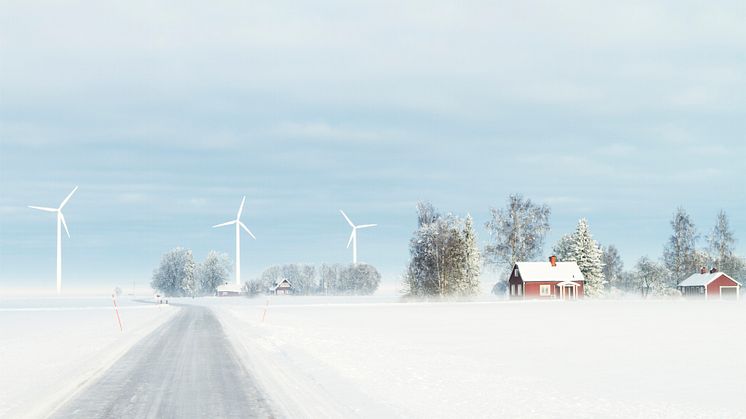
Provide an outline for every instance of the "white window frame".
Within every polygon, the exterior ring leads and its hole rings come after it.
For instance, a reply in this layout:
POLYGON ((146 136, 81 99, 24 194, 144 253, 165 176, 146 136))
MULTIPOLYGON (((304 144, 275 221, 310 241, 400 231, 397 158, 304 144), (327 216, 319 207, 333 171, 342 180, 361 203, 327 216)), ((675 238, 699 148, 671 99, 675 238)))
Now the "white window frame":
POLYGON ((540 296, 544 297, 547 296, 551 296, 551 285, 545 284, 541 284, 540 287, 540 296))

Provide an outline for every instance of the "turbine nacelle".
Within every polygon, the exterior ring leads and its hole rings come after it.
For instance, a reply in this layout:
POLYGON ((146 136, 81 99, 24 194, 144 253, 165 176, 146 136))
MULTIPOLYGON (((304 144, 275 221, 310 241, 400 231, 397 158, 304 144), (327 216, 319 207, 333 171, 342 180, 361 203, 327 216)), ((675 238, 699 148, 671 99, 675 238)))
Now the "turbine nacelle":
POLYGON ((357 231, 360 229, 368 228, 377 226, 377 224, 373 224, 355 225, 346 214, 343 210, 340 209, 340 212, 343 216, 352 229, 350 237, 347 244, 348 249, 352 243, 353 247, 353 263, 357 264, 357 231))

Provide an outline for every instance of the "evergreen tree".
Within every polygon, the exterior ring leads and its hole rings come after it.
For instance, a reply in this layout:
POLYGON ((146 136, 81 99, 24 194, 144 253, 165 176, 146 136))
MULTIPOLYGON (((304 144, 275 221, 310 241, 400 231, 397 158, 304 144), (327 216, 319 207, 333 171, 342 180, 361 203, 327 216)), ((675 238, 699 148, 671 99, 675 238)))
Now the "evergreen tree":
POLYGON ((708 247, 712 264, 721 271, 729 275, 738 281, 742 283, 746 276, 746 261, 734 253, 736 241, 735 236, 731 229, 728 217, 725 212, 721 210, 718 214, 716 223, 712 231, 708 234, 707 239, 708 247))
POLYGON ((573 236, 571 248, 576 262, 585 279, 584 294, 590 297, 595 297, 602 296, 604 292, 605 279, 603 272, 602 252, 598 243, 593 239, 586 219, 581 219, 573 236))
POLYGON ((564 234, 560 239, 553 247, 553 254, 557 257, 558 261, 569 262, 576 261, 573 246, 573 234, 564 234))
POLYGON ((694 224, 690 217, 683 208, 678 207, 671 222, 673 233, 665 247, 663 256, 664 260, 664 264, 670 273, 669 278, 667 282, 669 287, 675 287, 681 281, 693 273, 697 272, 702 263, 702 256, 696 252, 696 242, 699 236, 697 232, 694 224))

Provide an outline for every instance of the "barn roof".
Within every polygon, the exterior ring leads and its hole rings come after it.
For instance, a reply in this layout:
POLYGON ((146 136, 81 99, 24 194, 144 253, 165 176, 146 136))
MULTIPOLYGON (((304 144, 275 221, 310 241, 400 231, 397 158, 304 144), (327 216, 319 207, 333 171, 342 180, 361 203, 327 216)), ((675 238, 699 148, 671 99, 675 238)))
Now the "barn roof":
POLYGON ((277 282, 271 289, 273 290, 277 290, 283 283, 287 283, 288 285, 288 286, 292 287, 292 284, 285 278, 283 278, 277 282))
POLYGON ((703 274, 701 273, 697 273, 693 274, 677 285, 680 286, 706 286, 723 275, 737 284, 742 285, 736 281, 732 278, 726 274, 722 272, 718 272, 710 273, 708 272, 703 274))
POLYGON ((550 262, 516 262, 521 279, 527 282, 550 281, 557 281, 559 282, 568 281, 572 282, 585 280, 576 262, 557 262, 556 266, 552 266, 550 262))

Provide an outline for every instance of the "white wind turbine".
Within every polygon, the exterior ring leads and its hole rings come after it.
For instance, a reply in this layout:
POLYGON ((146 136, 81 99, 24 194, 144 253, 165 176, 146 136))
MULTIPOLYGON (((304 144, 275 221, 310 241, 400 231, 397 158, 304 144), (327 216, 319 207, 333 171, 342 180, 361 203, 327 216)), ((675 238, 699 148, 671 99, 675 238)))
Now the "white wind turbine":
POLYGON ((236 250, 236 256, 235 271, 236 283, 239 287, 240 285, 240 229, 242 228, 255 240, 257 239, 253 234, 240 219, 243 209, 245 201, 245 195, 242 200, 235 220, 227 222, 213 226, 213 228, 221 227, 230 225, 235 224, 236 226, 235 230, 236 250))
POLYGON ((357 230, 365 228, 374 227, 378 224, 355 225, 344 212, 340 209, 341 213, 352 229, 351 235, 347 245, 348 249, 352 243, 353 249, 353 264, 357 264, 357 230))
POLYGON ((61 287, 62 251, 61 246, 62 244, 61 227, 64 227, 69 239, 70 235, 62 210, 67 203, 78 188, 77 185, 72 191, 62 202, 58 208, 53 208, 33 206, 29 206, 29 208, 35 209, 48 212, 53 212, 57 214, 57 221, 56 262, 56 279, 57 293, 61 294, 61 287))

